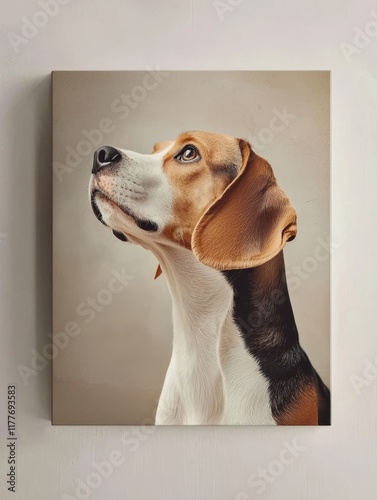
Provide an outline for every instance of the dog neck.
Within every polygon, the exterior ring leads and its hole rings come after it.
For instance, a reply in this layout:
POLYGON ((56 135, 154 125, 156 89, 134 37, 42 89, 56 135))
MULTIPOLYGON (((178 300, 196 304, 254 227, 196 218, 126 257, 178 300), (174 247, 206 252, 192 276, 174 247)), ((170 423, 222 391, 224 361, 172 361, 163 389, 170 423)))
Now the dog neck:
POLYGON ((204 335, 201 341, 203 346, 207 342, 213 342, 220 333, 227 317, 232 310, 233 300, 233 292, 222 273, 204 265, 197 260, 191 251, 183 248, 167 247, 162 252, 158 252, 157 256, 167 281, 173 304, 174 332, 174 343, 184 342, 197 344, 201 335, 204 335))
POLYGON ((251 352, 264 345, 291 347, 298 343, 298 335, 290 300, 286 281, 284 259, 282 251, 271 260, 258 267, 240 270, 219 271, 208 267, 199 262, 190 250, 170 247, 157 254, 167 280, 173 303, 173 312, 175 319, 178 315, 182 329, 177 332, 178 335, 191 335, 197 339, 203 323, 207 333, 211 329, 211 336, 219 336, 228 316, 232 315, 243 336, 246 345, 251 352))
POLYGON ((208 267, 199 262, 190 250, 171 247, 154 252, 159 260, 172 297, 174 334, 172 359, 162 393, 162 400, 168 393, 168 405, 181 408, 184 415, 181 420, 166 421, 170 423, 209 423, 230 422, 224 415, 224 405, 232 406, 232 397, 237 394, 234 405, 240 407, 240 399, 244 401, 248 414, 237 413, 235 422, 250 422, 250 408, 255 418, 251 423, 275 423, 288 401, 296 396, 312 372, 312 368, 298 341, 298 335, 286 283, 283 253, 281 252, 270 261, 256 268, 242 270, 220 271, 208 267), (294 377, 295 381, 288 395, 283 384, 291 382, 294 377), (170 388, 165 390, 167 384, 170 388))
POLYGON ((173 317, 173 352, 160 398, 155 422, 161 424, 211 424, 220 423, 224 412, 224 378, 220 358, 221 347, 227 337, 238 337, 236 328, 232 321, 233 292, 226 279, 221 273, 200 263, 189 250, 169 247, 155 253, 165 276, 172 299, 173 317))

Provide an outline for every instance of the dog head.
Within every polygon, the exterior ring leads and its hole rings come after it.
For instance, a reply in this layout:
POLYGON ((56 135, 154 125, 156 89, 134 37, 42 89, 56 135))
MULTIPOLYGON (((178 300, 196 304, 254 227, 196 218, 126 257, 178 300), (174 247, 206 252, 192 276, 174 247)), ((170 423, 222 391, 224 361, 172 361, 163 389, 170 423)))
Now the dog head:
POLYGON ((90 197, 94 213, 101 222, 113 229, 114 234, 121 239, 137 242, 147 247, 152 243, 179 245, 192 250, 200 262, 217 269, 241 269, 260 265, 274 257, 296 234, 296 214, 288 199, 278 186, 270 165, 253 152, 248 142, 229 136, 204 132, 190 132, 179 135, 176 140, 155 144, 152 154, 141 154, 104 145, 95 152, 90 187, 90 197))

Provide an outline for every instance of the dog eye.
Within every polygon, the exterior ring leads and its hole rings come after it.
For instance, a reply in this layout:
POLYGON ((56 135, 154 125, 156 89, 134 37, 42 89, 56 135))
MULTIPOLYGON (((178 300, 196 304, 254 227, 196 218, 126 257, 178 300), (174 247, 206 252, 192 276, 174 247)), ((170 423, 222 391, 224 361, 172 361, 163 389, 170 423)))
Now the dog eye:
POLYGON ((188 145, 178 153, 175 158, 179 161, 183 163, 187 163, 195 161, 200 159, 200 156, 198 151, 194 146, 188 145))

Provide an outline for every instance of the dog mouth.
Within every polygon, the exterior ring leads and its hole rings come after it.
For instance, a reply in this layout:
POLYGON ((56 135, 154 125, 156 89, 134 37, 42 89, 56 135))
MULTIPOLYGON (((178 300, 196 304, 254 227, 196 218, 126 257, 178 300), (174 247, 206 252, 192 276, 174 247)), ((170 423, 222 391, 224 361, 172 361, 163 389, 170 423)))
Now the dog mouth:
MULTIPOLYGON (((137 216, 127 207, 118 205, 104 193, 98 189, 94 189, 91 194, 91 206, 95 216, 101 223, 108 227, 108 224, 105 223, 103 219, 102 214, 96 202, 96 197, 99 196, 103 200, 122 211, 124 214, 133 219, 137 226, 144 231, 150 232, 154 232, 158 231, 158 226, 155 222, 148 219, 144 219, 137 216)), ((126 237, 121 233, 117 231, 113 230, 114 235, 119 239, 123 241, 128 241, 123 239, 126 237)))

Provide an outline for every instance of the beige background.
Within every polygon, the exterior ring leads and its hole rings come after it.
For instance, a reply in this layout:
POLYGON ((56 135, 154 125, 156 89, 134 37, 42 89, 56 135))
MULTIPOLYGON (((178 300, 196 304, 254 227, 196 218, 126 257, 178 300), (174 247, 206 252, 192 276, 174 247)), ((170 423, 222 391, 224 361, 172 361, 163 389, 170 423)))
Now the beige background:
POLYGON ((172 340, 171 303, 164 277, 153 282, 156 261, 152 254, 136 246, 120 242, 96 220, 89 205, 87 192, 93 152, 99 145, 107 144, 142 152, 151 152, 154 142, 173 138, 185 130, 206 130, 250 139, 258 153, 270 160, 279 183, 298 211, 298 236, 285 250, 288 277, 292 276, 290 290, 302 344, 324 381, 329 385, 329 256, 325 261, 304 262, 306 258, 313 259, 319 238, 327 242, 329 235, 329 122, 330 76, 328 72, 170 72, 161 76, 161 80, 154 89, 142 92, 144 72, 58 72, 53 74, 53 156, 55 169, 70 164, 66 157, 68 147, 82 152, 71 172, 60 171, 54 178, 53 254, 54 258, 54 332, 63 330, 67 322, 76 321, 82 331, 58 354, 53 363, 53 423, 58 424, 138 424, 152 419, 170 357, 172 340), (113 271, 122 272, 133 278, 121 293, 113 295, 101 291, 108 283, 113 271), (78 143, 86 139, 84 130, 93 132, 104 119, 109 120, 103 140, 90 148, 78 143), (80 303, 98 295, 104 309, 84 316, 76 311, 80 303), (136 95, 125 119, 119 103, 122 93, 136 95), (275 120, 269 133, 264 130, 277 113, 287 114, 287 124, 275 120), (294 265, 309 269, 303 275, 294 274, 294 265))

